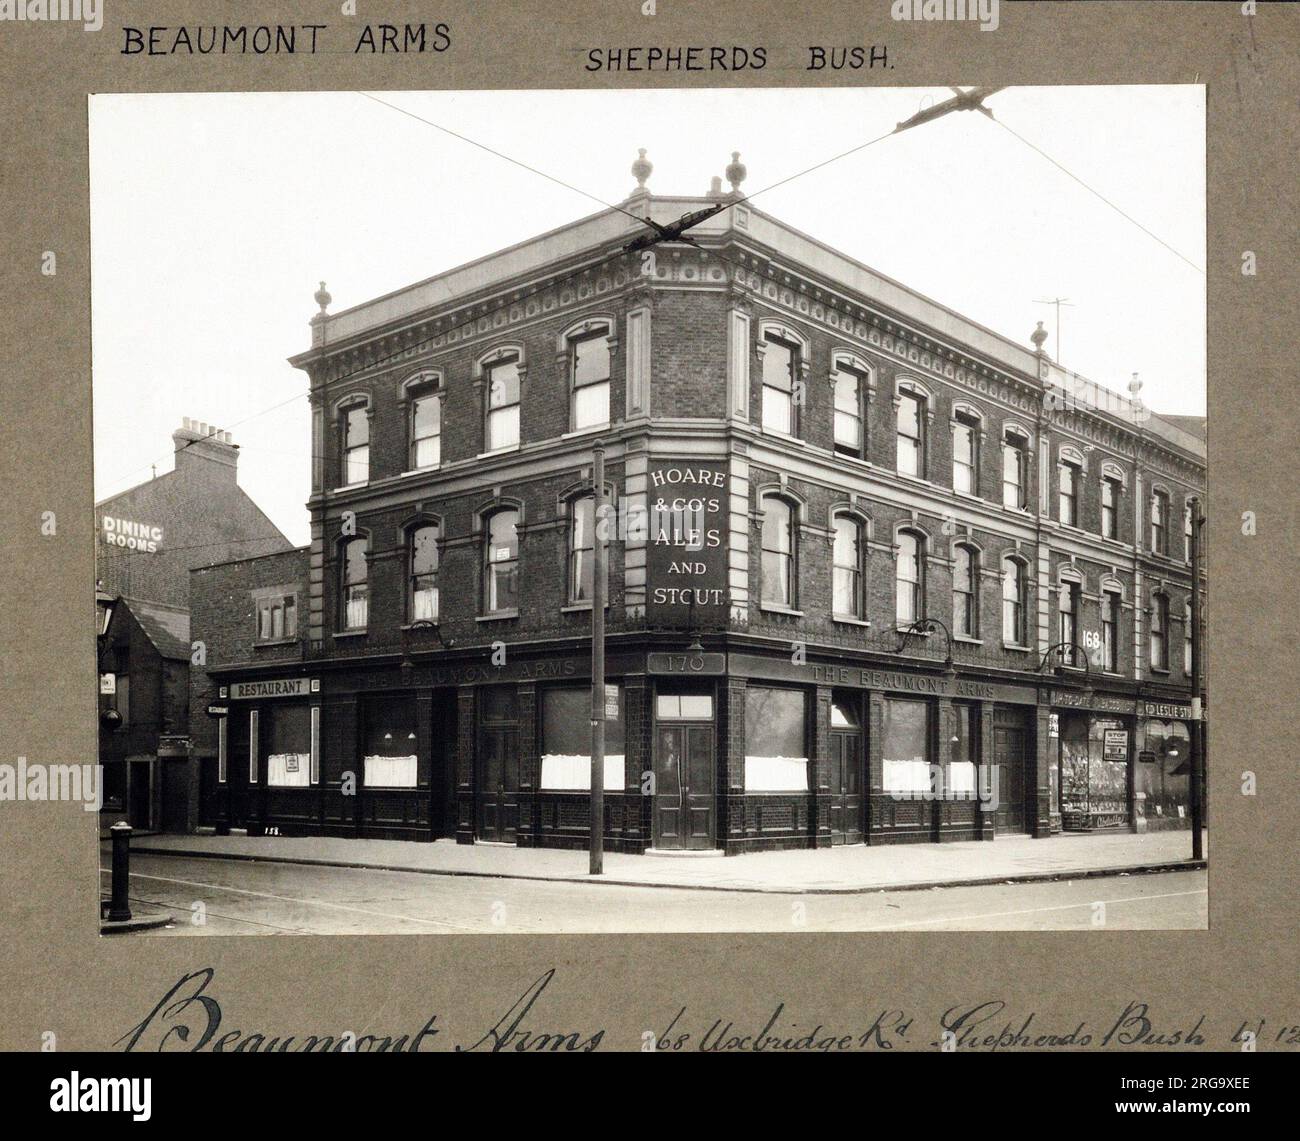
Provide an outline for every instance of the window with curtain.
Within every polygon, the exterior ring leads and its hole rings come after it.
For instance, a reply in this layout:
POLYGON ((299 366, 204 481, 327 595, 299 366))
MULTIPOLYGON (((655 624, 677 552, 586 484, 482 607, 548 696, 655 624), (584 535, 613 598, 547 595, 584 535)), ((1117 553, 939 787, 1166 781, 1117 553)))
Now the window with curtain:
POLYGON ((1002 589, 1003 611, 1003 640, 1007 645, 1027 645, 1027 633, 1025 629, 1025 580, 1023 565, 1014 559, 1007 558, 1003 560, 1002 589))
POLYGON ((953 444, 953 486, 955 490, 971 494, 978 494, 978 440, 979 422, 968 414, 958 413, 952 426, 953 444))
MULTIPOLYGON (((585 688, 555 688, 541 691, 541 767, 539 788, 543 791, 579 790, 589 792, 591 785, 591 692, 585 688)), ((624 690, 619 686, 619 718, 605 720, 604 788, 608 791, 622 791, 624 784, 625 729, 623 717, 625 709, 624 690)))
POLYGON ((899 534, 896 564, 896 617, 898 626, 904 626, 924 617, 923 594, 923 566, 924 546, 922 538, 915 533, 904 531, 899 534))
POLYGON ((364 405, 356 404, 345 409, 342 414, 342 441, 343 485, 350 485, 368 482, 370 453, 369 424, 368 410, 364 405))
POLYGON ((896 468, 899 473, 919 476, 923 475, 923 445, 924 401, 919 394, 904 390, 900 395, 897 413, 897 453, 896 468))
POLYGON ((408 556, 409 560, 410 588, 408 613, 411 621, 425 620, 437 622, 439 618, 439 588, 438 584, 440 531, 436 524, 424 524, 410 531, 408 556))
POLYGON ((832 378, 834 389, 834 408, 833 439, 835 452, 861 457, 865 446, 864 417, 863 413, 865 378, 860 372, 837 360, 832 378))
POLYGON ((363 746, 364 784, 370 788, 413 788, 417 786, 418 749, 414 698, 409 695, 368 699, 363 706, 363 746))
POLYGON ((426 386, 411 393, 410 410, 410 453, 408 461, 411 470, 438 467, 441 457, 441 398, 432 386, 426 386))
POLYGON ((518 356, 510 356, 495 362, 485 369, 487 393, 486 400, 486 450, 491 451, 520 443, 520 394, 521 390, 519 360, 518 356))
POLYGON ((503 509, 495 512, 488 518, 485 538, 484 569, 484 605, 486 615, 515 611, 518 605, 518 513, 512 509, 503 509))
POLYGON ((864 612, 862 558, 863 545, 861 524, 852 516, 841 514, 834 518, 833 563, 833 615, 862 619, 864 612))
POLYGON ((345 630, 365 629, 368 622, 368 540, 358 536, 344 543, 341 550, 341 583, 342 625, 345 630))
POLYGON ((808 792, 808 756, 806 726, 806 697, 802 690, 759 687, 748 687, 745 692, 745 792, 808 792))
POLYGON ((794 395, 798 358, 798 347, 769 334, 766 339, 762 362, 762 426, 766 429, 793 435, 797 429, 797 414, 794 395))
POLYGON ((883 702, 883 714, 880 730, 883 790, 887 793, 905 795, 930 792, 932 785, 930 768, 929 707, 925 702, 889 698, 883 702))
POLYGON ((570 340, 570 368, 572 391, 572 427, 575 431, 608 423, 610 418, 610 369, 611 357, 608 326, 596 331, 570 340))
MULTIPOLYGON (((571 500, 569 504, 568 577, 570 604, 591 603, 593 598, 595 528, 594 523, 594 498, 587 496, 571 500)), ((608 580, 608 564, 606 564, 606 585, 608 580)))
POLYGON ((975 638, 979 637, 978 620, 978 553, 967 545, 958 545, 955 550, 953 577, 954 632, 967 637, 975 638))
POLYGON ((311 782, 311 763, 312 739, 309 706, 297 703, 268 703, 263 709, 264 723, 261 731, 267 736, 267 786, 272 787, 308 787, 311 782))
POLYGON ((789 502, 777 496, 768 495, 762 501, 761 568, 762 573, 761 598, 764 603, 790 607, 794 606, 794 512, 789 502))

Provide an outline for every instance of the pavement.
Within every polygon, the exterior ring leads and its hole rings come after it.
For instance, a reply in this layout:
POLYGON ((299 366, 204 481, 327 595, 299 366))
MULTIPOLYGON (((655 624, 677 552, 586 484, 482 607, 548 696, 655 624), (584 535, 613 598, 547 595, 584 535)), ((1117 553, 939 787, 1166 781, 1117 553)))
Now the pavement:
POLYGON ((328 837, 274 837, 195 835, 152 836, 132 845, 132 853, 410 872, 427 874, 604 885, 791 894, 834 894, 1041 881, 1199 869, 1206 865, 1190 858, 1192 838, 1188 830, 1147 833, 1071 834, 1041 839, 1017 836, 992 841, 843 847, 755 853, 735 857, 605 853, 603 876, 589 876, 587 851, 528 848, 490 844, 461 845, 452 840, 424 842, 328 837))

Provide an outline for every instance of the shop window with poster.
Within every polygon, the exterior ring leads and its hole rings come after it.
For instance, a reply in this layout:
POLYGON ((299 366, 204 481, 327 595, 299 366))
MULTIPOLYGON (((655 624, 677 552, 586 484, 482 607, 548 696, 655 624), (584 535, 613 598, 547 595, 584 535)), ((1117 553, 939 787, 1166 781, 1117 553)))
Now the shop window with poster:
POLYGON ((1142 723, 1135 792, 1143 797, 1147 827, 1152 830, 1168 828, 1190 827, 1190 780, 1191 744, 1189 730, 1183 722, 1149 719, 1142 723))
POLYGON ((312 738, 309 707, 301 704, 277 705, 268 704, 261 712, 267 755, 266 779, 268 787, 308 787, 311 782, 311 760, 312 738))
POLYGON ((1113 719, 1097 718, 1081 712, 1060 712, 1059 717, 1059 783, 1062 826, 1065 831, 1089 831, 1120 827, 1129 821, 1127 768, 1127 756, 1120 758, 1117 746, 1118 734, 1126 731, 1122 722, 1113 719))

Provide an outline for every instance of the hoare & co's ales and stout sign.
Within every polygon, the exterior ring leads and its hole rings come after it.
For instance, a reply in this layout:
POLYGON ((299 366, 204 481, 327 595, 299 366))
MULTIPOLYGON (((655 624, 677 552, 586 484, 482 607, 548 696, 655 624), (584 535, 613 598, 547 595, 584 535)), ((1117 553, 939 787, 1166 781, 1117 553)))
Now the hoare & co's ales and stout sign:
POLYGON ((650 621, 674 626, 713 625, 725 620, 728 606, 726 536, 729 506, 728 475, 724 461, 653 461, 648 472, 647 616, 650 621))

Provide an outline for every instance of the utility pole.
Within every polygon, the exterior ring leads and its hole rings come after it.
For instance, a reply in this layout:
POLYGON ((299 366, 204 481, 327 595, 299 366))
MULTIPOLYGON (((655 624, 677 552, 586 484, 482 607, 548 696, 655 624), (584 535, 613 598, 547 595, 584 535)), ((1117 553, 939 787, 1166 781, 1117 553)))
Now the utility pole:
POLYGON ((1056 341, 1054 347, 1054 357, 1058 364, 1062 362, 1060 324, 1060 313, 1062 305, 1073 307, 1068 298, 1057 297, 1052 299, 1036 299, 1035 303, 1055 306, 1055 325, 1056 341))
POLYGON ((1204 746, 1201 663, 1201 592, 1200 588, 1201 532, 1204 522, 1199 497, 1189 499, 1189 507, 1192 513, 1190 547, 1192 587, 1190 613, 1191 625, 1191 679, 1192 695, 1190 793, 1191 823, 1193 838, 1192 859, 1199 860, 1203 858, 1202 828, 1203 824, 1202 784, 1204 769, 1203 750, 1204 746))
POLYGON ((592 596, 592 684, 591 725, 589 875, 600 875, 603 871, 605 716, 604 598, 605 594, 604 499, 605 450, 603 441, 597 440, 593 447, 593 573, 592 596))

